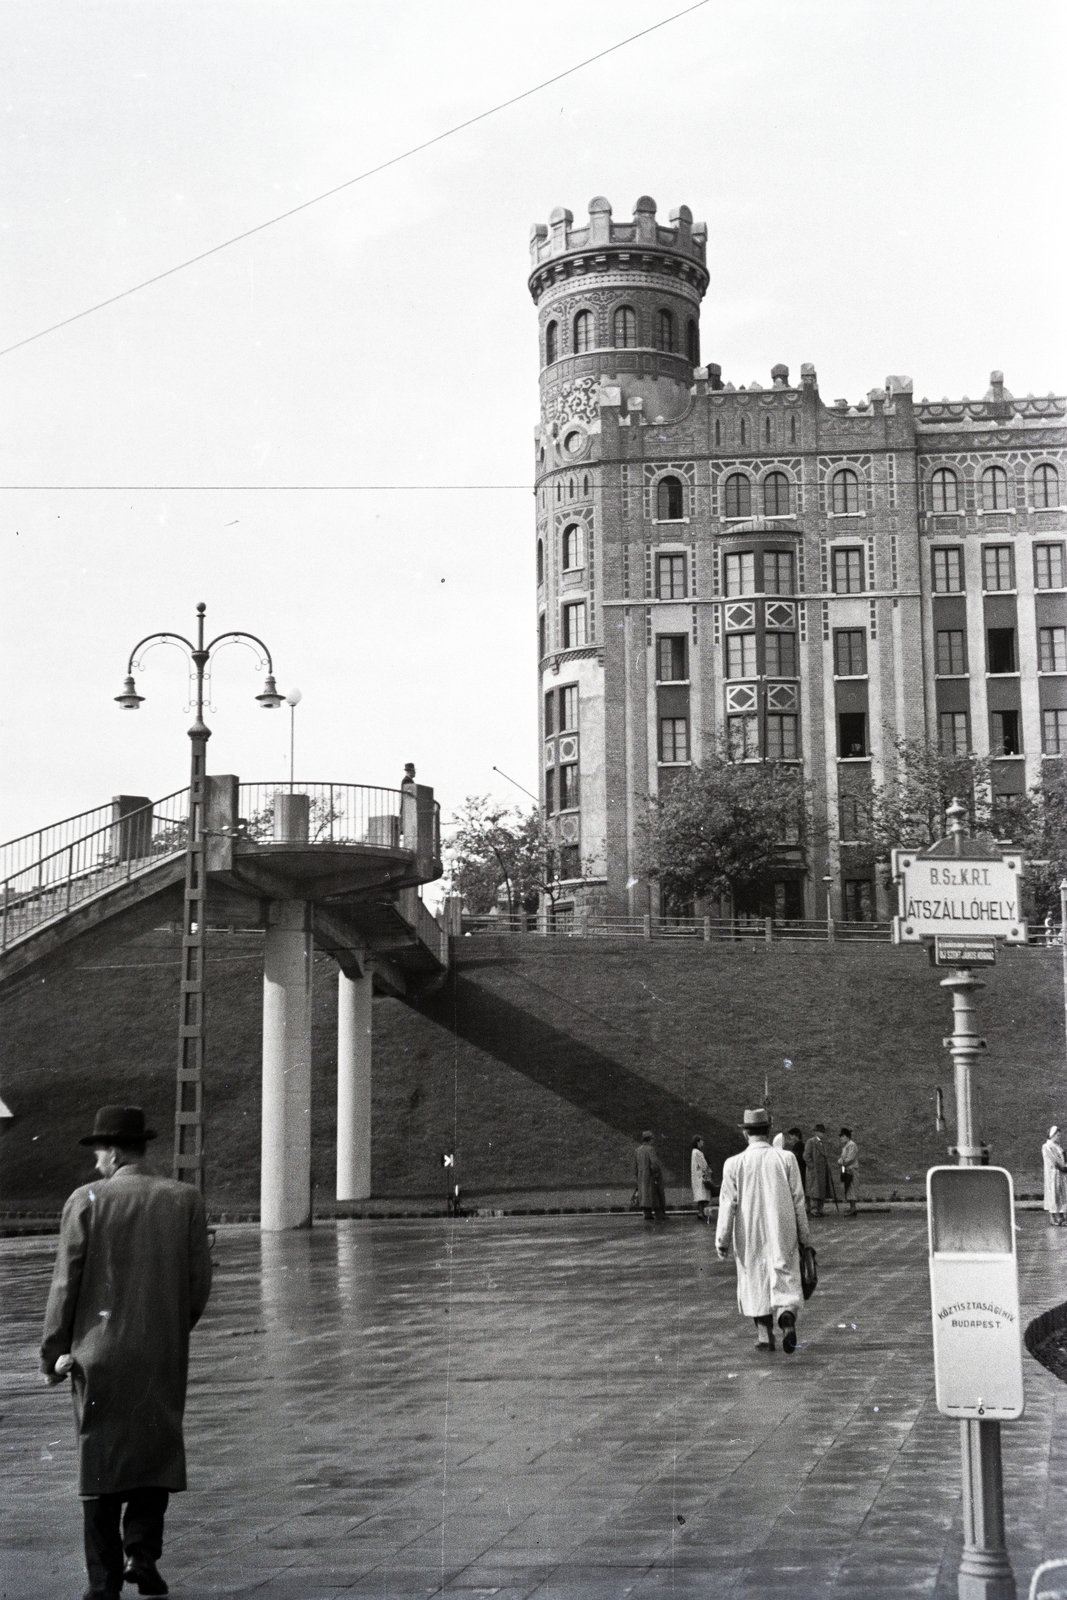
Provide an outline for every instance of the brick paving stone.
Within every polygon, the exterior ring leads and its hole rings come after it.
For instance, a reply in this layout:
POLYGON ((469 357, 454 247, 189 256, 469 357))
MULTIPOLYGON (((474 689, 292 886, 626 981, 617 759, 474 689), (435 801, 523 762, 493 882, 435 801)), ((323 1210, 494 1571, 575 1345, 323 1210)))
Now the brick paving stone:
MULTIPOLYGON (((710 1230, 680 1219, 652 1232, 630 1216, 338 1222, 301 1234, 261 1237, 253 1227, 220 1228, 215 1292, 193 1343, 187 1423, 191 1492, 174 1498, 162 1567, 176 1596, 260 1600, 411 1600, 496 1594, 502 1600, 612 1600, 658 1596, 816 1600, 954 1599, 960 1537, 959 1430, 934 1407, 923 1214, 894 1213, 819 1224, 820 1288, 801 1318, 798 1354, 758 1355, 752 1327, 737 1315, 733 1265, 716 1261, 710 1230)), ((72 1600, 84 1588, 69 1396, 38 1385, 35 1356, 55 1239, 0 1240, 3 1525, 0 1529, 0 1600, 72 1600)), ((1039 1560, 1067 1552, 1067 1388, 1026 1357, 1027 1416, 1003 1430, 1007 1528, 1021 1594, 1039 1560)), ((1026 1212, 1019 1216, 1021 1287, 1027 1317, 1064 1298, 1067 1236, 1026 1212)))

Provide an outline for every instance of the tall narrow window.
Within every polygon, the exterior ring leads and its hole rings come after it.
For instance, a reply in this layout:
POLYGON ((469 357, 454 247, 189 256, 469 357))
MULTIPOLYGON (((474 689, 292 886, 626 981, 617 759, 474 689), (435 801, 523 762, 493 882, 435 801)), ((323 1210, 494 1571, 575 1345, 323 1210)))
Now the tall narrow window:
POLYGON ((765 478, 763 486, 764 514, 769 517, 784 516, 790 514, 789 480, 783 472, 773 471, 765 478))
POLYGON ((954 755, 964 755, 968 753, 969 746, 968 725, 968 717, 966 712, 941 712, 939 719, 940 749, 943 754, 954 755))
POLYGON ((790 551, 770 551, 763 554, 764 591, 768 594, 786 595, 793 593, 793 557, 790 551))
POLYGON ((832 482, 832 508, 835 515, 856 514, 860 511, 859 492, 859 480, 856 472, 850 468, 844 468, 835 473, 832 482))
POLYGON ((749 678, 757 676, 756 633, 727 634, 726 643, 726 675, 730 678, 749 678))
POLYGON ((687 592, 686 558, 684 554, 662 554, 657 556, 657 598, 669 600, 677 600, 686 598, 687 592))
POLYGON ((680 520, 684 515, 682 482, 676 477, 670 475, 660 480, 657 486, 657 519, 661 521, 680 520))
POLYGON ((545 359, 546 365, 552 364, 557 360, 558 348, 558 324, 553 320, 548 323, 545 332, 545 359))
POLYGON ((686 337, 686 343, 687 359, 694 368, 700 364, 699 343, 699 335, 696 320, 690 319, 687 324, 686 337))
POLYGON ((956 475, 951 469, 943 467, 935 470, 932 475, 930 484, 931 494, 931 510, 936 513, 956 513, 959 509, 958 480, 956 475))
POLYGON ((1067 673, 1067 630, 1063 625, 1039 628, 1039 670, 1046 672, 1067 673))
POLYGON ((592 313, 586 309, 577 313, 574 320, 574 339, 573 346, 575 353, 584 353, 594 348, 594 326, 592 313))
POLYGON ((833 592, 850 594, 862 592, 864 587, 863 574, 863 551, 858 548, 835 548, 832 553, 833 592))
POLYGON ((990 674, 1013 674, 1017 671, 1015 639, 1015 630, 1011 628, 989 628, 987 632, 987 669, 990 674))
POLYGON ((740 420, 740 443, 742 448, 746 447, 747 441, 747 427, 746 420, 743 416, 740 420))
POLYGON ((686 718, 669 717, 660 719, 660 761, 666 763, 680 763, 689 761, 688 744, 688 722, 686 718))
POLYGON ((995 756, 1014 756, 1022 753, 1019 710, 992 711, 991 716, 991 753, 995 756))
POLYGON ((1039 589, 1058 589, 1064 587, 1064 548, 1062 544, 1039 544, 1034 547, 1035 571, 1035 586, 1039 589))
POLYGON ((870 922, 874 920, 874 904, 873 885, 869 879, 849 879, 844 881, 843 888, 844 920, 848 922, 870 922))
POLYGON ((772 421, 770 416, 766 416, 764 420, 764 442, 770 445, 772 437, 772 421))
POLYGON ((1005 469, 998 466, 991 466, 984 470, 981 477, 982 507, 984 511, 999 511, 1006 510, 1008 506, 1008 481, 1005 469))
POLYGON ((758 760, 760 756, 759 717, 755 714, 728 716, 728 746, 730 759, 734 761, 758 760))
POLYGON ((936 637, 936 648, 937 674, 941 676, 960 676, 966 674, 965 637, 964 630, 938 630, 936 637))
POLYGON ((550 816, 554 814, 556 795, 556 771, 553 767, 545 772, 545 806, 546 814, 550 816))
POLYGON ((564 648, 576 648, 586 645, 586 608, 584 602, 567 603, 563 608, 563 637, 564 648))
POLYGON ((1047 709, 1042 712, 1043 751, 1047 754, 1059 755, 1067 752, 1067 710, 1047 709))
POLYGON ((961 592, 963 588, 962 550, 958 547, 934 548, 932 553, 933 563, 933 586, 936 593, 961 592))
POLYGON ((538 644, 539 658, 543 659, 547 653, 547 619, 545 613, 541 613, 538 620, 538 644))
POLYGON ((659 682, 683 681, 688 678, 687 648, 688 640, 686 635, 667 635, 657 637, 656 677, 659 682))
POLYGON ((721 420, 716 417, 714 428, 714 437, 716 449, 721 446, 721 420))
POLYGON ((790 439, 791 443, 796 443, 797 439, 797 420, 794 414, 790 419, 790 439))
POLYGON ((538 585, 542 584, 544 580, 544 549, 543 540, 538 539, 536 549, 536 563, 537 581, 538 585))
POLYGON ((728 597, 755 594, 755 552, 742 553, 728 553, 725 557, 725 590, 728 597))
POLYGON ((1032 479, 1034 508, 1047 509, 1059 506, 1060 501, 1058 473, 1053 465, 1041 464, 1035 468, 1032 479))
POLYGON ((615 309, 613 320, 613 340, 615 348, 632 348, 637 346, 637 321, 635 311, 629 305, 615 309))
POLYGON ((578 686, 574 684, 565 686, 559 690, 559 732, 578 730, 578 686))
POLYGON ((741 473, 734 473, 727 478, 725 485, 724 514, 726 518, 751 517, 752 511, 751 479, 741 473))
POLYGON ((771 760, 795 760, 797 756, 797 717, 793 714, 768 713, 767 718, 767 757, 771 760))
POLYGON ((983 546, 983 586, 986 591, 1002 591, 1014 589, 1012 554, 1011 546, 983 546))
POLYGON ((793 631, 787 632, 768 632, 765 636, 766 675, 772 678, 795 678, 797 674, 796 653, 796 636, 793 631))
POLYGON ((656 349, 667 352, 673 352, 675 347, 673 314, 668 310, 662 309, 656 314, 656 349))
POLYGON ((559 769, 559 810, 574 809, 579 806, 579 771, 577 763, 562 765, 559 769))
POLYGON ((548 690, 544 696, 544 732, 546 737, 551 736, 555 730, 555 690, 548 690))
POLYGON ((564 530, 562 542, 563 568, 566 572, 583 566, 582 537, 582 531, 579 526, 572 524, 564 530))
POLYGON ((835 651, 835 673, 841 677, 863 676, 867 671, 866 657, 866 635, 863 629, 836 630, 834 637, 835 651))

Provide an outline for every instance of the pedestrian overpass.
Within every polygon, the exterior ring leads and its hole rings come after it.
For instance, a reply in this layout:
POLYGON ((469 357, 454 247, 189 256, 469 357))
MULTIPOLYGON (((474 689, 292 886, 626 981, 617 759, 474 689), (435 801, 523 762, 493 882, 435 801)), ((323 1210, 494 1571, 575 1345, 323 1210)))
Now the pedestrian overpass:
MULTIPOLYGON (((442 983, 449 964, 449 936, 420 899, 420 887, 441 876, 439 808, 429 787, 406 780, 400 790, 341 783, 242 783, 233 775, 206 778, 203 849, 208 976, 211 928, 262 930, 264 937, 262 1227, 271 1230, 306 1226, 311 1216, 311 987, 314 950, 330 955, 338 967, 338 1200, 370 1196, 372 992, 412 999, 442 983)), ((0 845, 0 995, 160 926, 182 927, 187 863, 189 792, 184 788, 158 800, 128 795, 0 845)), ((186 1121, 179 1080, 175 1123, 186 1121)))

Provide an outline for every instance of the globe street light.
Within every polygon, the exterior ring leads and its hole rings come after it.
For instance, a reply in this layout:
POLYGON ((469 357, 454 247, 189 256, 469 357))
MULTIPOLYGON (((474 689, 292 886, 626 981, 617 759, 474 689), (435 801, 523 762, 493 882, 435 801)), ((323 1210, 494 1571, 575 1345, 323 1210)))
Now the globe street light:
POLYGON ((206 792, 206 746, 210 733, 203 720, 204 673, 216 649, 229 642, 246 642, 258 650, 267 669, 264 690, 254 698, 265 710, 277 709, 284 701, 275 684, 271 654, 259 637, 239 630, 222 633, 205 646, 204 637, 206 604, 197 605, 197 643, 171 631, 152 633, 141 640, 130 654, 123 691, 115 700, 124 710, 137 711, 145 698, 137 692, 133 674, 135 666, 140 670, 144 652, 156 643, 172 643, 186 651, 196 672, 195 719, 189 730, 191 753, 182 936, 182 966, 173 1176, 191 1182, 202 1193, 204 1185, 203 1152, 203 1067, 204 1055, 205 931, 207 888, 204 820, 206 792))

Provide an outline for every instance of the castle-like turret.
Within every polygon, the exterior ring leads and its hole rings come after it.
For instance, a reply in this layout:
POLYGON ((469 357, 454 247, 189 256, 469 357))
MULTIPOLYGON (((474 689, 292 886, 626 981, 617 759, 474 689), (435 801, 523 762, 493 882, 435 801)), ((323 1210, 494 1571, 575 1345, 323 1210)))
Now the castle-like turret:
POLYGON ((693 225, 691 211, 684 205, 671 213, 669 227, 656 223, 656 202, 646 195, 637 200, 631 223, 613 223, 610 202, 599 196, 590 201, 588 225, 575 228, 570 210, 553 210, 547 227, 540 223, 532 228, 530 290, 539 312, 542 416, 546 422, 558 413, 558 395, 585 377, 622 383, 627 396, 640 400, 647 414, 674 418, 685 409, 700 357, 699 306, 708 284, 705 224, 693 225))

